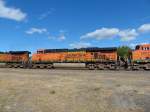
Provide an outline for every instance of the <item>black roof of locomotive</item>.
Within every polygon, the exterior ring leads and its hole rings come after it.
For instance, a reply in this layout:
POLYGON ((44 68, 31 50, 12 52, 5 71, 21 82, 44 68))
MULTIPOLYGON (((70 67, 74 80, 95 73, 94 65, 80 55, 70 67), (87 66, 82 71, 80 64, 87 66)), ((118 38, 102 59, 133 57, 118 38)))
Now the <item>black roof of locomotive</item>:
POLYGON ((68 49, 46 49, 45 48, 44 53, 57 52, 68 52, 68 49))
POLYGON ((27 51, 15 51, 3 52, 0 51, 0 54, 31 54, 31 52, 27 51))
POLYGON ((112 47, 102 48, 95 47, 91 48, 86 48, 87 53, 88 52, 92 52, 105 51, 117 51, 117 47, 112 47))
POLYGON ((117 51, 117 47, 112 47, 104 48, 92 47, 90 48, 84 48, 76 49, 78 48, 70 49, 46 49, 45 48, 44 53, 59 52, 74 52, 81 51, 92 52, 105 51, 117 51))
POLYGON ((5 53, 0 51, 0 54, 4 54, 5 53))
POLYGON ((27 51, 10 51, 7 53, 14 54, 31 54, 31 52, 27 51))

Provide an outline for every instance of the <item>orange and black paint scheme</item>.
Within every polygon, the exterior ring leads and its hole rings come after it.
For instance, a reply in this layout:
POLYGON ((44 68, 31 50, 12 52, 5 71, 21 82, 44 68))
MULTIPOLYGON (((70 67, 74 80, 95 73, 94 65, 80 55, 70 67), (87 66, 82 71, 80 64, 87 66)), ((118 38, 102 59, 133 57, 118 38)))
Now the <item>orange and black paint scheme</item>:
POLYGON ((138 45, 134 48, 136 49, 132 51, 132 57, 133 69, 150 69, 150 44, 144 44, 142 45, 138 45))
POLYGON ((28 64, 29 60, 29 56, 30 52, 26 51, 12 51, 8 52, 0 52, 0 61, 1 63, 5 63, 7 67, 11 67, 10 68, 12 67, 19 68, 17 67, 21 68, 25 68, 28 64))
POLYGON ((33 54, 32 57, 32 63, 33 68, 46 68, 53 67, 53 63, 85 63, 87 68, 92 69, 103 69, 107 68, 111 69, 115 69, 117 60, 117 48, 111 47, 113 48, 90 48, 72 49, 50 49, 38 50, 37 53, 33 54))
MULTIPOLYGON (((117 69, 121 69, 122 65, 120 65, 120 62, 119 57, 117 54, 117 49, 116 47, 102 48, 92 47, 94 48, 90 48, 70 49, 43 49, 37 50, 37 52, 33 54, 32 55, 30 59, 30 52, 28 51, 16 51, 4 52, 0 52, 0 63, 5 63, 6 67, 13 68, 45 68, 49 69, 54 68, 54 63, 84 63, 86 68, 90 69, 91 70, 97 69, 101 70, 108 69, 116 70, 117 69)), ((131 51, 131 53, 130 62, 123 65, 129 64, 128 65, 128 66, 123 68, 128 68, 134 70, 142 69, 147 70, 149 70, 150 68, 150 44, 145 44, 143 45, 137 45, 134 50, 131 51)))

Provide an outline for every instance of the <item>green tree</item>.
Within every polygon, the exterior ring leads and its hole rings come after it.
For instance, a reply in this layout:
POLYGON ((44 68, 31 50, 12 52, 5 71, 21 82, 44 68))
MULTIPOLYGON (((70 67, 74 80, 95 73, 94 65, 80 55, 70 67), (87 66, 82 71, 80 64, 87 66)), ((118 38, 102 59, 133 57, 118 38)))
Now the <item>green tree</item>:
POLYGON ((130 47, 126 46, 122 46, 118 48, 117 51, 118 56, 120 56, 122 58, 126 59, 130 57, 131 55, 131 51, 130 47))

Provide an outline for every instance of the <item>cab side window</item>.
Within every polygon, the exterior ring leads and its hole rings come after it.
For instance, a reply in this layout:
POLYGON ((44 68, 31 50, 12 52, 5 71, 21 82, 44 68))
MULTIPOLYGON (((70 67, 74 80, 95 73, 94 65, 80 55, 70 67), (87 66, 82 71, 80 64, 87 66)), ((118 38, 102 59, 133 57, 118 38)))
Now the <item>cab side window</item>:
POLYGON ((139 50, 140 48, 140 46, 136 46, 136 48, 134 49, 139 50))

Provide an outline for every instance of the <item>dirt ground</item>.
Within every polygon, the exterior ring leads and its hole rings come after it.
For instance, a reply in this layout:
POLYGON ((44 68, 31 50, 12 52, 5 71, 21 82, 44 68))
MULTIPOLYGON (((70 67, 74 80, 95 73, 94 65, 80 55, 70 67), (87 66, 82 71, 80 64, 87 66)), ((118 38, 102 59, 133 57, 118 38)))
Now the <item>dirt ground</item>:
POLYGON ((1 68, 0 71, 0 112, 150 112, 150 71, 100 71, 96 70, 92 71, 88 70, 82 70, 74 69, 76 70, 62 69, 47 70, 19 69, 9 69, 1 68))

